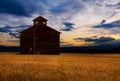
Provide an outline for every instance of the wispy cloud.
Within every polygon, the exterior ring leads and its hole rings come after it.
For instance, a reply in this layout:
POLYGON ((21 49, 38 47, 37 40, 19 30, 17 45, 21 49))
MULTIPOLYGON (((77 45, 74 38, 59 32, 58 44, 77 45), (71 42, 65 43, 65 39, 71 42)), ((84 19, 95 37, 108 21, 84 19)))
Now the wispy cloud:
POLYGON ((74 27, 74 23, 66 22, 62 23, 65 25, 65 28, 61 29, 61 31, 72 31, 74 29, 73 25, 74 27))
POLYGON ((105 21, 103 21, 98 25, 92 27, 94 28, 113 28, 120 27, 120 20, 116 20, 116 21, 105 24, 104 25, 105 21))

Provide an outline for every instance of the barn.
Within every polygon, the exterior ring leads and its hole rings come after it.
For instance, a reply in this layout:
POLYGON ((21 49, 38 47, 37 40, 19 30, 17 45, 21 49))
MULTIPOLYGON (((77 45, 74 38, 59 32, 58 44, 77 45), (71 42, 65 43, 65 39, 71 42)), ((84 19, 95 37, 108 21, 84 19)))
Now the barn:
POLYGON ((48 26, 47 25, 47 21, 49 21, 41 16, 38 17, 33 20, 33 26, 20 32, 20 53, 23 54, 59 54, 59 50, 60 44, 59 46, 60 40, 60 32, 48 26))

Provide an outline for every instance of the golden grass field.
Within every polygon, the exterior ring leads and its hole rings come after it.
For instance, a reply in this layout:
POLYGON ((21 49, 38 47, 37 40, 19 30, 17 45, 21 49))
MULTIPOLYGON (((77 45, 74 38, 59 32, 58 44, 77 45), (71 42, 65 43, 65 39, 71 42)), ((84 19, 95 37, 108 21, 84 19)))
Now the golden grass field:
POLYGON ((15 55, 15 53, 0 53, 0 81, 120 81, 120 55, 118 54, 91 54, 93 55, 87 54, 76 54, 62 53, 59 55, 15 55))

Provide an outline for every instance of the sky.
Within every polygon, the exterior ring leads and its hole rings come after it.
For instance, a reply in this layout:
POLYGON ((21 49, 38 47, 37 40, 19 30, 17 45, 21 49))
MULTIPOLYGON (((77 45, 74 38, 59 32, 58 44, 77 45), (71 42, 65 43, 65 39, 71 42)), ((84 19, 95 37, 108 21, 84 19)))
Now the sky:
POLYGON ((23 0, 25 1, 17 0, 1 0, 0 3, 0 45, 5 46, 19 46, 20 39, 19 38, 19 32, 33 25, 33 24, 32 20, 39 16, 42 16, 48 20, 48 26, 61 32, 60 43, 61 47, 76 46, 82 46, 111 45, 120 46, 120 0, 23 0))

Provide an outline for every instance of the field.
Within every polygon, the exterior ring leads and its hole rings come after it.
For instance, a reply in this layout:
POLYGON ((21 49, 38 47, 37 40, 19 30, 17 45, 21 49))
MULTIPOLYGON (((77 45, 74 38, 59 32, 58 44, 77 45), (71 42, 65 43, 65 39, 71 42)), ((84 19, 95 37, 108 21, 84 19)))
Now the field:
POLYGON ((0 53, 0 81, 120 81, 120 55, 118 54, 91 54, 93 55, 87 54, 71 54, 63 53, 60 55, 16 55, 13 53, 9 54, 5 53, 0 53))

